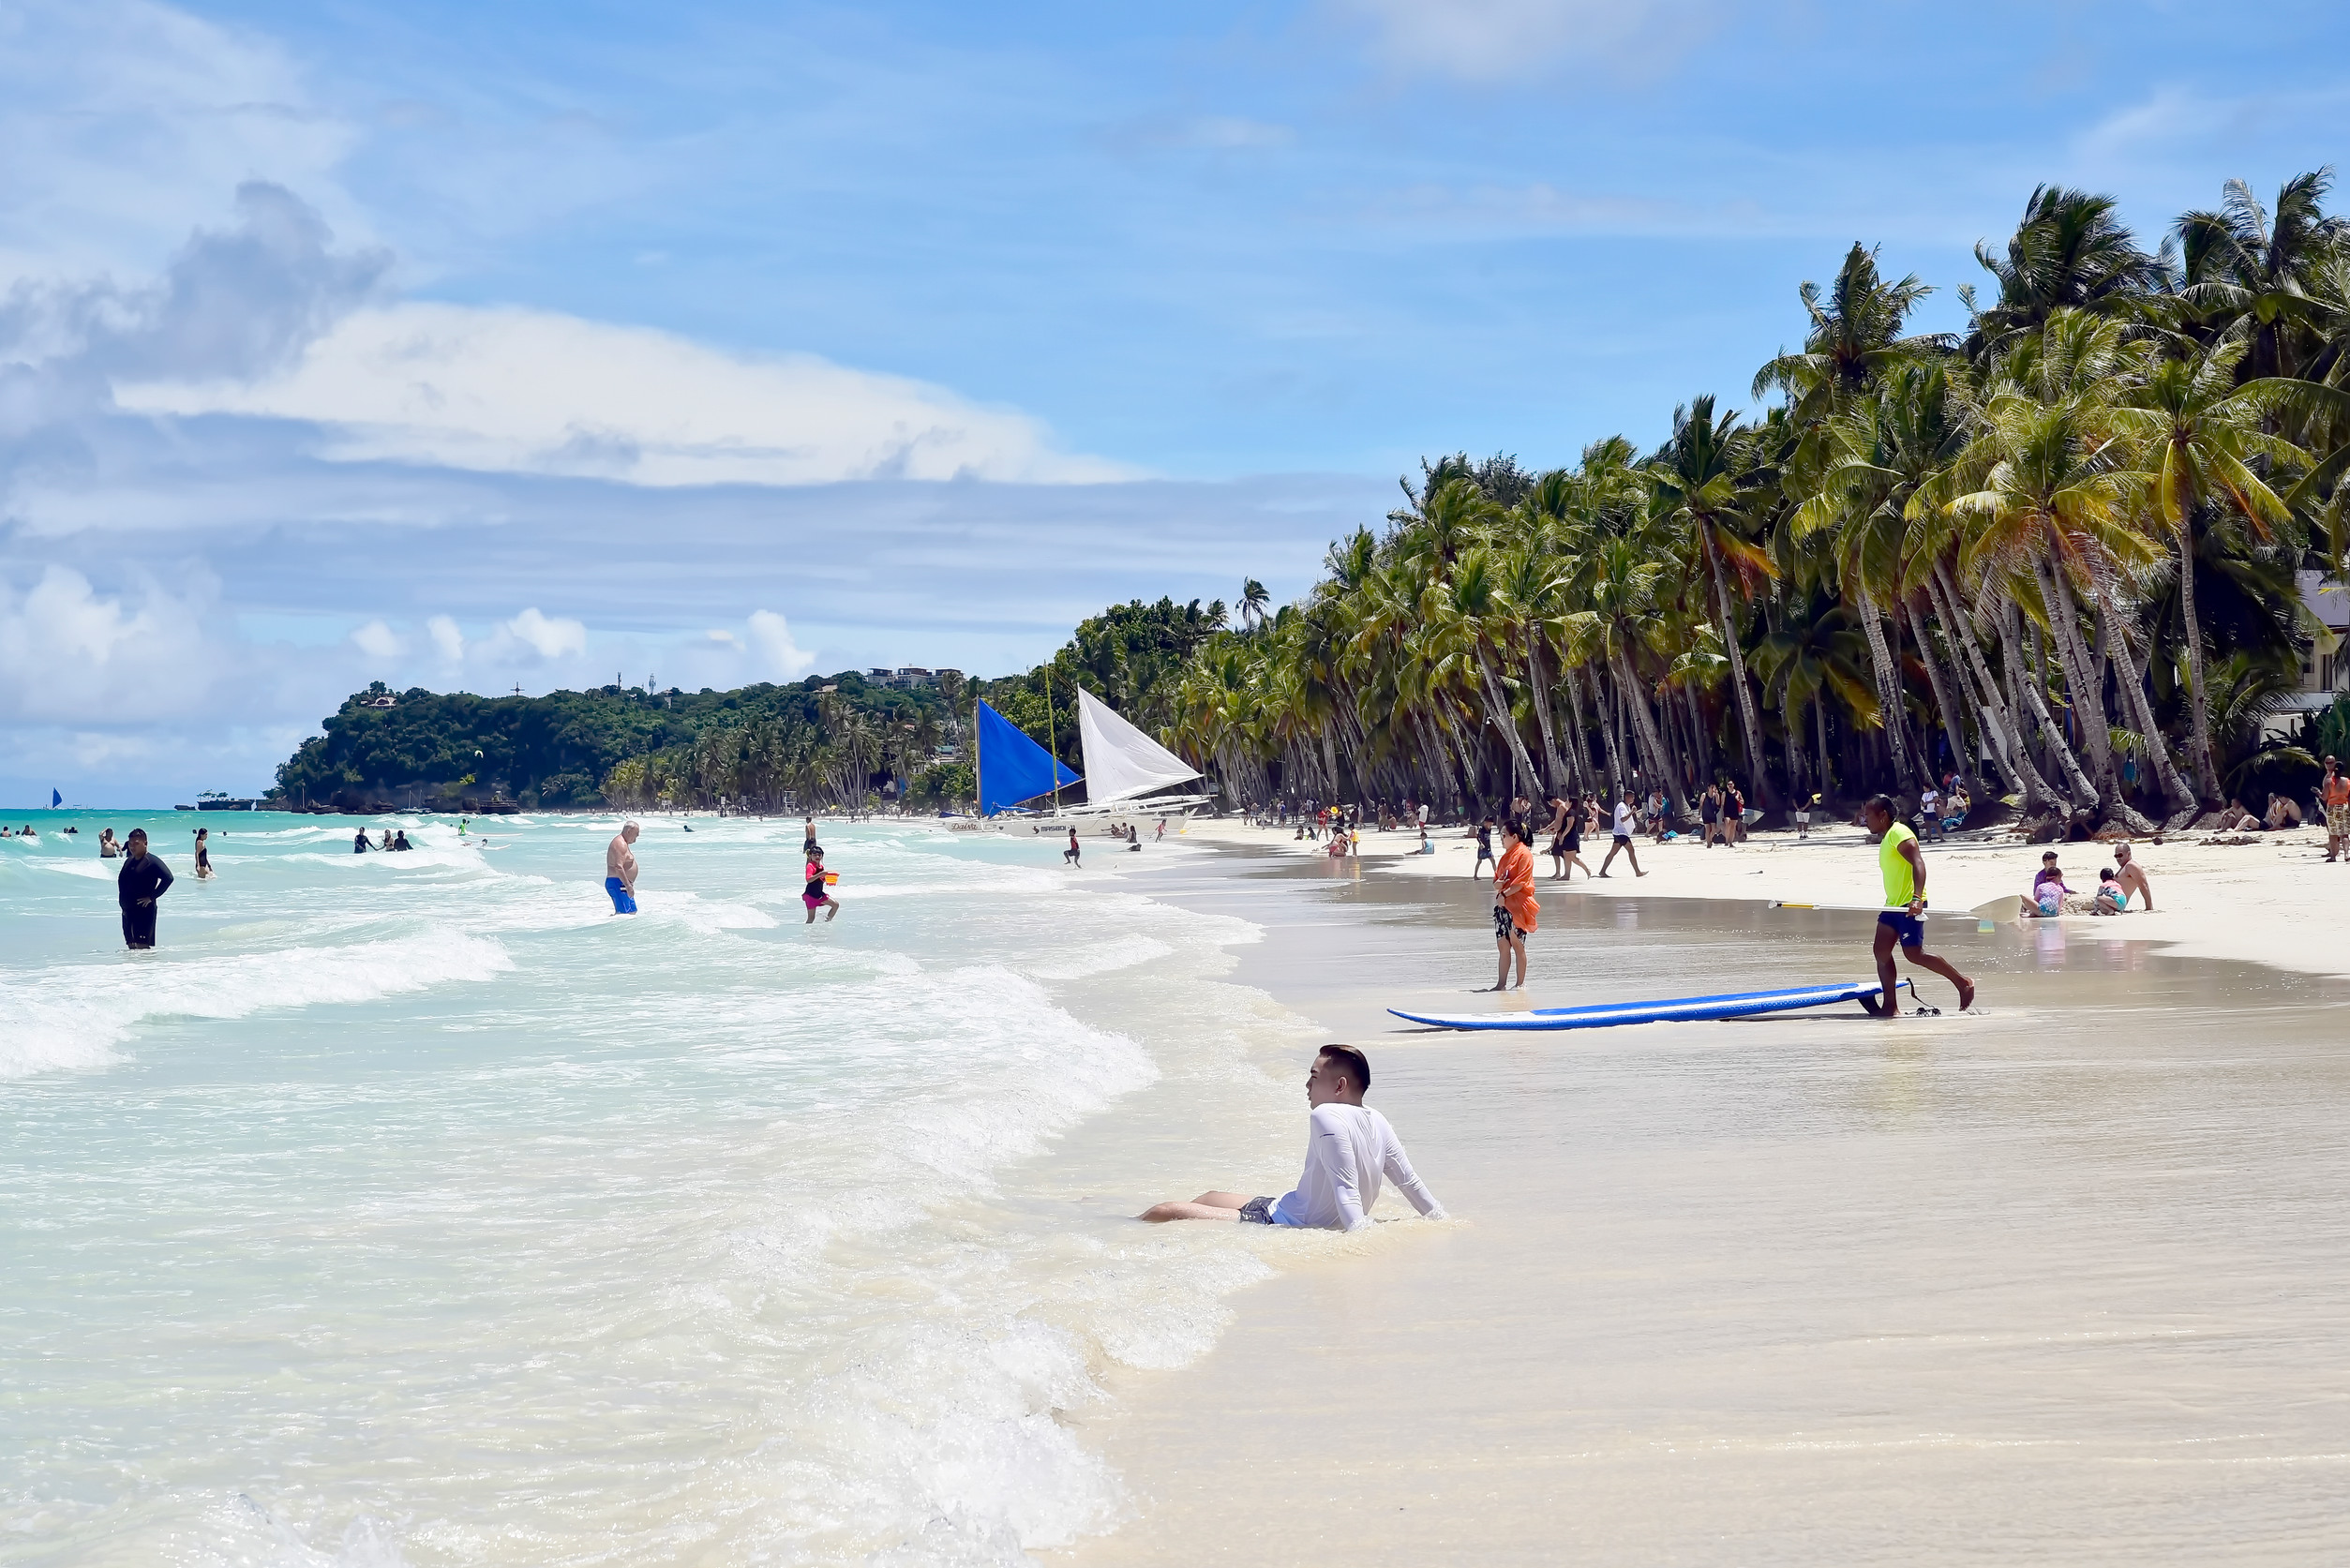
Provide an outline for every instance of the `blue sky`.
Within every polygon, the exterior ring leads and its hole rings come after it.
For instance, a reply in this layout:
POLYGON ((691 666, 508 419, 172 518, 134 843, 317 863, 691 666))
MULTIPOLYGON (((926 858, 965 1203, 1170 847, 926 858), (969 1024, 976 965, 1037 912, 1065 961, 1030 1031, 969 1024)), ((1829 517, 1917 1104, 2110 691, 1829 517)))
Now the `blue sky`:
POLYGON ((2148 236, 2237 176, 2262 189, 2330 158, 2350 89, 2338 9, 2274 5, 2249 27, 2223 7, 2163 4, 1943 7, 1400 0, 1221 6, 207 5, 0 3, 0 799, 259 787, 295 738, 365 679, 532 691, 629 672, 711 685, 869 662, 953 663, 991 674, 1038 658, 1086 610, 1131 594, 1230 595, 1245 573, 1295 593, 1335 532, 1377 516, 1422 453, 1507 450, 1547 464, 1618 429, 1648 443, 1693 393, 1742 400, 1755 366, 1802 331, 1793 291, 1860 238, 1938 287, 1924 324, 1956 326, 1976 240, 2001 241, 2037 181, 2111 190, 2148 236))

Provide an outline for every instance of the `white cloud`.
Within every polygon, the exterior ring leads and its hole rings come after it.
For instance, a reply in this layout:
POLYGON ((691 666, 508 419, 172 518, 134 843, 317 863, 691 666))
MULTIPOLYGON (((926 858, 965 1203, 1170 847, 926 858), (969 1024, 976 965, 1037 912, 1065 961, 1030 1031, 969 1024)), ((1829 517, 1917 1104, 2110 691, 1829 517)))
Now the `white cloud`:
POLYGON ((301 190, 348 233, 359 230, 359 214, 336 183, 335 172, 355 142, 353 127, 314 102, 301 72, 277 46, 263 38, 144 0, 11 0, 0 15, 0 283, 35 275, 150 270, 192 230, 216 216, 220 194, 249 179, 272 180, 301 190))
POLYGON ((742 640, 730 631, 720 629, 711 629, 705 633, 705 639, 709 644, 741 652, 744 648, 742 640))
POLYGON ((1719 0, 1326 0, 1338 15, 1370 28, 1373 52, 1398 72, 1440 74, 1474 82, 1520 79, 1569 60, 1604 60, 1618 66, 1654 67, 1710 34, 1724 9, 1719 0))
POLYGON ((446 615, 434 615, 427 623, 427 634, 443 661, 452 665, 461 663, 465 650, 465 639, 454 620, 446 615))
POLYGON ((133 605, 127 596, 101 597, 83 575, 68 566, 51 564, 22 595, 0 583, 0 721, 89 724, 135 728, 178 719, 202 704, 234 655, 222 637, 206 626, 215 610, 208 578, 183 598, 150 583, 133 605))
POLYGON ((806 675, 816 663, 815 654, 801 650, 795 643, 785 616, 762 609, 749 616, 749 641, 762 672, 768 679, 787 682, 806 675))
POLYGON ((584 653, 588 644, 585 625, 577 620, 546 617, 533 605, 525 609, 501 629, 532 650, 544 660, 584 653))
POLYGON ((367 623, 352 632, 350 640, 364 653, 379 661, 396 658, 406 651, 406 644, 381 618, 367 623))
POLYGON ((114 389, 123 407, 157 414, 232 413, 318 422, 332 429, 324 455, 345 460, 415 463, 480 470, 605 478, 641 485, 794 485, 879 478, 1094 482, 1133 476, 1113 463, 1053 452, 1041 425, 1021 412, 981 408, 926 382, 849 369, 807 354, 744 358, 664 333, 531 310, 410 303, 353 311, 284 369, 259 379, 124 380, 114 389))

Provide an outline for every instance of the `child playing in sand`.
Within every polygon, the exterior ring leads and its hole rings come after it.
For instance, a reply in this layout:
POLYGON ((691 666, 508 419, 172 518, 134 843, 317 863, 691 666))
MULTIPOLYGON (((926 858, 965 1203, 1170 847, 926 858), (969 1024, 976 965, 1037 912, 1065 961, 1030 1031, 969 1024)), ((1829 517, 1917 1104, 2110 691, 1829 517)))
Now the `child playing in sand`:
POLYGON ((2041 869, 2035 876, 2030 894, 2023 913, 2026 917, 2052 918, 2062 913, 2062 898, 2072 890, 2066 886, 2054 851, 2043 852, 2041 869))
POLYGON ((2098 916, 2111 916, 2126 913, 2129 892, 2118 882, 2117 872, 2112 867, 2100 870, 2100 885, 2095 895, 2090 914, 2098 916))

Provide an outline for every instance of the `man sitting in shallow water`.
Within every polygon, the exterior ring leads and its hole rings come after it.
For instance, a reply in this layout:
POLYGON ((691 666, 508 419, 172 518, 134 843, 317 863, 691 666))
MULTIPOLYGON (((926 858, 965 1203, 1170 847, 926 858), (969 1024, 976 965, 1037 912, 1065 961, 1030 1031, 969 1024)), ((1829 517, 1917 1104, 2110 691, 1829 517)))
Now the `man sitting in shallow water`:
POLYGON ((1371 1076, 1365 1054, 1349 1045, 1329 1045, 1320 1050, 1309 1073, 1310 1139, 1305 1166, 1297 1187, 1278 1200, 1222 1190, 1209 1190, 1190 1202, 1161 1202, 1137 1217, 1149 1221, 1202 1219, 1355 1231, 1370 1225, 1369 1212, 1379 1198, 1383 1175, 1392 1180, 1423 1217, 1443 1219, 1446 1213, 1415 1172, 1391 1126, 1381 1113, 1361 1104, 1371 1076))

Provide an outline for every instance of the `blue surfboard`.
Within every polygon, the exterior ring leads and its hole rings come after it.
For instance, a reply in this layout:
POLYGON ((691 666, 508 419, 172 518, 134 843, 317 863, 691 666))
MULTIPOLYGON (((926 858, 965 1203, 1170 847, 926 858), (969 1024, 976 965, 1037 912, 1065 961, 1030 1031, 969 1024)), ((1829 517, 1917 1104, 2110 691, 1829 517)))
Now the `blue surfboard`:
MULTIPOLYGON (((1466 1030, 1553 1031, 1651 1023, 1740 1019, 1784 1011, 1863 1000, 1874 1001, 1880 993, 1880 984, 1873 979, 1864 982, 1832 984, 1676 999, 1600 1004, 1502 1014, 1424 1014, 1391 1008, 1392 1015, 1432 1027, 1466 1030)), ((1896 983, 1896 990, 1912 983, 1905 978, 1896 983)))

